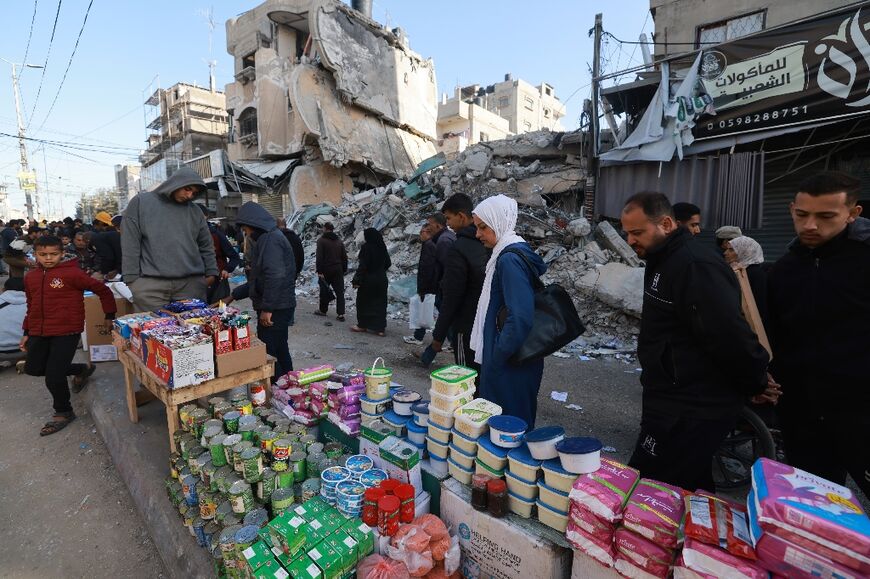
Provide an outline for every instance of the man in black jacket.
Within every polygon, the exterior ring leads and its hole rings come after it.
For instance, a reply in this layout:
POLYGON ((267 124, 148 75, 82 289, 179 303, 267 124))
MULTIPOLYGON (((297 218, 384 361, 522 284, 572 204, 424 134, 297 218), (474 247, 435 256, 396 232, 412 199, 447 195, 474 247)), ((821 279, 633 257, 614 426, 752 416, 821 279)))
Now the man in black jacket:
POLYGON ((441 286, 441 300, 438 318, 432 334, 433 340, 422 355, 424 366, 430 364, 436 353, 442 351, 442 345, 451 329, 455 331, 454 356, 457 364, 480 370, 479 365, 474 362, 475 353, 470 346, 470 336, 476 313, 478 301, 482 291, 489 252, 476 237, 476 228, 472 219, 473 203, 467 195, 455 194, 446 200, 441 209, 451 229, 456 232, 456 238, 447 253, 441 286))
MULTIPOLYGON (((276 218, 276 224, 278 228, 284 235, 290 244, 294 254, 296 270, 296 279, 300 275, 304 264, 304 248, 300 237, 294 230, 287 228, 286 221, 282 218, 276 218)), ((295 325, 295 308, 289 323, 290 326, 295 325)))
POLYGON ((90 242, 95 254, 94 262, 96 272, 105 280, 113 279, 119 272, 122 264, 121 234, 112 221, 112 216, 103 210, 96 214, 93 224, 95 229, 90 242))
POLYGON ((862 207, 856 203, 862 186, 859 180, 843 173, 823 172, 802 182, 790 209, 798 238, 790 244, 788 253, 777 261, 768 274, 769 334, 773 350, 772 374, 783 386, 783 396, 779 411, 788 462, 839 484, 844 484, 848 472, 866 496, 870 497, 870 384, 867 372, 867 361, 870 350, 870 221, 860 217, 862 207))
POLYGON ((691 491, 698 489, 714 490, 711 469, 712 456, 733 426, 746 398, 764 393, 775 399, 777 386, 769 383, 767 372, 769 357, 742 316, 740 291, 736 276, 713 248, 696 242, 690 232, 676 224, 668 198, 660 193, 639 193, 628 200, 622 212, 622 225, 628 236, 628 243, 646 263, 641 330, 638 343, 638 356, 642 369, 643 400, 641 430, 630 464, 641 471, 642 476, 677 485, 691 491))
POLYGON ((317 241, 315 270, 318 278, 320 292, 319 307, 314 313, 320 316, 326 316, 330 301, 336 300, 336 312, 338 321, 345 321, 345 294, 344 277, 348 270, 348 257, 346 249, 342 241, 334 231, 333 223, 326 223, 323 227, 323 235, 317 241))
MULTIPOLYGON (((431 300, 434 312, 434 303, 439 285, 439 274, 437 270, 436 253, 436 247, 428 224, 421 229, 419 236, 421 246, 417 272, 417 296, 412 296, 412 300, 418 297, 421 309, 428 299, 431 300)), ((411 324, 414 331, 413 335, 402 337, 405 343, 418 346, 422 345, 428 327, 414 327, 415 320, 411 319, 411 324)))

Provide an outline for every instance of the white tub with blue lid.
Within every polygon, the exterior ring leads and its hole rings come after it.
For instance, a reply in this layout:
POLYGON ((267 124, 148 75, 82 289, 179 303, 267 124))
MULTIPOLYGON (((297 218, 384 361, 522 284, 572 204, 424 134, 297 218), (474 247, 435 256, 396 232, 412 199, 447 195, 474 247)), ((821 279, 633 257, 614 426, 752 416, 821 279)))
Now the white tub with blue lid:
POLYGON ((538 481, 538 499, 555 510, 562 511, 568 511, 570 504, 569 494, 549 486, 543 481, 538 481))
POLYGON ((452 430, 452 440, 464 453, 475 455, 477 452, 478 446, 478 442, 485 437, 472 438, 455 429, 452 430))
POLYGON ((519 496, 525 500, 534 501, 538 496, 538 487, 536 483, 525 480, 519 477, 515 474, 509 471, 505 471, 505 476, 507 485, 510 492, 519 496))
POLYGON ((403 416, 398 414, 391 410, 389 410, 383 415, 382 419, 386 424, 392 428, 396 436, 402 438, 406 437, 406 429, 407 423, 411 420, 411 416, 403 416))
POLYGON ((536 502, 538 509, 538 520, 542 523, 564 534, 568 524, 568 512, 556 509, 542 502, 540 498, 536 502))
POLYGON ((425 438, 428 432, 428 428, 426 426, 422 426, 413 421, 409 421, 407 424, 408 439, 416 445, 425 444, 425 438))
POLYGON ((427 445, 424 437, 424 443, 420 444, 413 442, 410 443, 417 448, 420 458, 423 459, 427 456, 427 445))
POLYGON ((394 393, 391 397, 393 405, 393 411, 401 416, 412 417, 413 415, 412 409, 413 405, 419 402, 422 398, 420 394, 416 392, 408 390, 405 390, 394 393))
POLYGON ((451 430, 444 428, 438 424, 430 420, 427 429, 428 436, 442 444, 449 444, 451 440, 451 430))
POLYGON ((564 439, 555 446, 559 455, 562 466, 566 471, 579 475, 593 473, 601 468, 600 453, 603 446, 599 439, 591 437, 574 437, 564 439))
POLYGON ((520 478, 527 481, 535 481, 539 478, 542 461, 533 458, 527 445, 524 444, 517 448, 510 450, 508 454, 508 462, 509 470, 520 478))
POLYGON ((361 410, 360 417, 361 425, 368 427, 373 423, 382 419, 383 414, 371 414, 361 410))
MULTIPOLYGON (((488 437, 484 436, 478 440, 477 451, 477 458, 493 470, 500 471, 504 470, 507 465, 507 457, 509 449, 496 446, 488 437)), ((454 436, 454 441, 457 439, 454 436)))
POLYGON ((518 447, 522 444, 524 435, 529 425, 523 420, 517 417, 506 415, 491 416, 488 421, 489 431, 489 437, 493 444, 500 447, 509 449, 518 447))
POLYGON ((379 416, 384 414, 387 410, 391 409, 392 401, 389 399, 377 401, 371 399, 366 396, 360 396, 360 404, 362 413, 379 416))
POLYGON ((548 486, 565 493, 570 493, 574 483, 579 475, 574 474, 567 471, 563 468, 559 459, 554 459, 542 462, 542 467, 545 482, 548 486))
POLYGON ((451 476, 462 484, 469 485, 471 482, 474 471, 469 469, 466 469, 452 459, 447 459, 449 475, 451 476))
POLYGON ((437 477, 446 477, 449 473, 447 460, 431 454, 429 456, 429 467, 432 473, 437 477))
POLYGON ((430 454, 442 458, 447 459, 449 451, 449 444, 444 444, 428 436, 426 440, 428 450, 430 454))
POLYGON ((558 426, 548 426, 535 429, 527 433, 524 437, 524 441, 528 446, 532 457, 537 460, 548 460, 557 458, 559 456, 555 447, 557 443, 564 439, 565 435, 565 429, 558 426))
POLYGON ((420 426, 426 427, 428 426, 429 412, 429 400, 421 400, 412 406, 412 411, 415 423, 420 426))
POLYGON ((460 464, 463 468, 474 469, 475 455, 465 453, 463 450, 456 446, 455 441, 449 445, 450 451, 449 458, 460 464))
POLYGON ((530 500, 509 491, 508 496, 509 507, 512 512, 517 515, 524 518, 530 518, 535 504, 535 500, 530 500))

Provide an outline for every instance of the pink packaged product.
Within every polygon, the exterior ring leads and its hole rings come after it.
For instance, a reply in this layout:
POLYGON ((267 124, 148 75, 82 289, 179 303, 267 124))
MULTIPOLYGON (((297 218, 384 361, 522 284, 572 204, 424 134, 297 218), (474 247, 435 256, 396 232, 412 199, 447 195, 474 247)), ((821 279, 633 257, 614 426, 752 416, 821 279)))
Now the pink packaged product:
POLYGON ((583 506, 599 517, 611 522, 619 521, 622 517, 622 513, 628 499, 640 478, 639 472, 635 469, 628 467, 610 459, 601 458, 601 467, 598 471, 580 477, 576 480, 570 493, 571 500, 578 504, 583 506))
POLYGON ((571 521, 588 535, 593 537, 603 542, 611 542, 615 529, 614 523, 601 519, 584 507, 571 501, 569 511, 569 520, 571 521))
POLYGON ((757 543, 764 533, 770 533, 815 553, 819 553, 835 562, 870 576, 870 522, 852 490, 812 474, 768 459, 760 459, 752 466, 752 487, 747 501, 752 539, 757 543))
POLYGON ((682 550, 682 558, 688 568, 719 577, 733 579, 768 579, 769 573, 757 563, 731 554, 721 548, 703 543, 687 537, 682 550))
POLYGON ((319 398, 312 398, 309 403, 309 408, 315 415, 322 416, 328 413, 327 403, 323 400, 319 398))
POLYGON ((868 575, 846 567, 835 562, 819 553, 811 551, 793 544, 770 533, 764 533, 756 545, 756 550, 760 564, 770 571, 786 577, 797 579, 816 579, 820 578, 845 579, 858 579, 868 575))
POLYGON ((673 579, 720 579, 713 575, 699 571, 694 570, 687 567, 681 555, 680 554, 673 568, 673 579))
POLYGON ((287 372, 287 376, 292 380, 296 380, 301 385, 309 384, 318 381, 327 379, 333 374, 334 370, 331 365, 320 365, 300 370, 287 372))
POLYGON ((330 412, 327 417, 329 421, 338 426, 340 430, 349 436, 354 437, 358 437, 360 432, 361 424, 359 417, 347 419, 343 419, 333 412, 330 412))
POLYGON ((609 537, 606 542, 587 534, 579 527, 569 520, 566 532, 566 538, 573 547, 591 557, 606 567, 613 567, 615 557, 615 553, 612 542, 609 537))
POLYGON ((666 578, 670 571, 671 566, 674 560, 674 552, 653 543, 621 526, 614 534, 613 539, 614 547, 617 553, 617 558, 621 558, 654 577, 666 578))
POLYGON ((326 401, 328 394, 328 382, 313 382, 308 385, 309 393, 312 398, 319 398, 326 401))
POLYGON ((677 535, 684 512, 683 490, 667 484, 646 479, 642 479, 634 489, 623 512, 623 525, 643 537, 665 548, 674 549, 677 545, 677 535))
POLYGON ((304 409, 297 409, 294 413, 293 418, 294 422, 296 422, 305 426, 312 426, 318 423, 320 418, 319 415, 314 414, 312 411, 304 409))
POLYGON ((617 554, 614 563, 615 570, 622 576, 631 579, 659 579, 666 578, 668 575, 660 575, 652 574, 640 567, 634 564, 629 560, 625 558, 620 554, 617 554))

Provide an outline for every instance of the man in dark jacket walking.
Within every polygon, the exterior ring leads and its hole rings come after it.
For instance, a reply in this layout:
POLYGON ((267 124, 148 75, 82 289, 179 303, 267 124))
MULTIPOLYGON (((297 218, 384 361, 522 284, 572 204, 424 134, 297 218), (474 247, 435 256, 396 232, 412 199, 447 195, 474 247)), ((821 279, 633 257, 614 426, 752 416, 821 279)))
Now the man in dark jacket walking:
MULTIPOLYGON (((295 231, 286 226, 286 221, 282 218, 276 218, 276 224, 278 228, 283 234, 290 244, 293 251, 295 261, 296 275, 297 280, 304 266, 304 247, 301 239, 295 231)), ((295 308, 289 323, 291 326, 295 325, 295 308)))
POLYGON ((324 233, 317 242, 315 270, 318 277, 319 289, 319 309, 315 311, 315 315, 326 316, 330 301, 336 300, 336 312, 338 321, 345 321, 345 299, 344 276, 348 270, 348 257, 344 244, 334 231, 333 223, 327 223, 323 225, 324 233))
POLYGON ((640 193, 628 199, 621 216, 623 229, 628 235, 628 242, 640 257, 647 261, 644 279, 644 296, 638 356, 642 369, 641 381, 643 388, 641 431, 629 464, 641 471, 642 476, 673 484, 689 490, 712 489, 711 458, 734 424, 747 398, 765 393, 774 401, 779 387, 770 382, 766 370, 770 358, 742 316, 740 291, 735 275, 714 249, 694 240, 690 231, 677 225, 668 198, 660 193, 640 193))
POLYGON ((121 235, 118 229, 113 223, 111 215, 103 210, 96 214, 93 224, 95 231, 91 236, 90 243, 95 254, 94 259, 94 269, 101 279, 108 280, 114 279, 121 269, 122 259, 121 235))
POLYGON ((476 236, 477 231, 472 217, 473 203, 467 195, 455 194, 446 200, 441 209, 451 229, 456 232, 456 239, 448 250, 440 288, 441 298, 438 318, 432 333, 432 341, 421 357, 427 367, 442 348, 442 344, 452 329, 455 334, 454 358, 457 364, 479 370, 479 365, 474 360, 475 354, 470 345, 470 335, 485 277, 485 270, 489 255, 488 251, 476 236))
POLYGON ((246 258, 250 268, 248 275, 248 294, 258 315, 257 336, 266 345, 267 353, 276 358, 274 380, 293 369, 288 342, 289 321, 296 306, 295 287, 295 258, 289 243, 277 226, 274 218, 264 207, 254 202, 246 202, 239 209, 236 222, 253 242, 246 258))
POLYGON ((220 228, 208 219, 215 216, 215 211, 204 204, 197 204, 207 221, 207 226, 213 242, 217 267, 219 272, 217 281, 207 290, 207 303, 213 304, 228 297, 230 292, 228 279, 232 273, 240 265, 241 261, 238 251, 234 248, 220 228))
MULTIPOLYGON (((436 247, 428 223, 421 230, 419 237, 421 246, 417 272, 417 294, 411 298, 413 307, 415 304, 422 309, 427 300, 431 300, 431 307, 434 312, 434 303, 438 289, 438 270, 436 260, 436 247)), ((428 328, 419 326, 417 319, 411 319, 411 327, 414 331, 413 335, 403 337, 404 343, 420 346, 428 328)))
POLYGON ((857 204, 861 181, 843 173, 823 172, 801 183, 790 209, 798 238, 790 244, 788 253, 777 261, 770 271, 768 281, 769 336, 773 350, 772 374, 783 385, 783 396, 779 411, 788 461, 795 466, 844 485, 848 472, 866 496, 870 498, 870 384, 867 373, 867 356, 870 345, 870 221, 860 217, 862 207, 857 204))

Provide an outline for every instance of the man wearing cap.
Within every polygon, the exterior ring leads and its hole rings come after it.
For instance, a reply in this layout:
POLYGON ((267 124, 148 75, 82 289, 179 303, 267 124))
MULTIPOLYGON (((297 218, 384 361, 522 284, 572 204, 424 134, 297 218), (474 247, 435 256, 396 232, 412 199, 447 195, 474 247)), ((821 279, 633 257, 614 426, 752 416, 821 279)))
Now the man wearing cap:
POLYGON ((730 241, 739 237, 743 236, 742 230, 736 226, 723 226, 715 231, 716 245, 724 255, 725 248, 723 244, 727 241, 730 241))
POLYGON ((141 193, 132 198, 125 211, 121 236, 123 277, 132 292, 137 312, 157 309, 170 302, 186 298, 206 300, 208 287, 215 283, 218 273, 213 240, 202 212, 192 202, 193 196, 205 189, 205 183, 193 169, 184 166, 152 191, 141 193))
POLYGON ((93 225, 95 231, 91 237, 91 246, 95 254, 94 261, 95 277, 108 280, 113 279, 120 271, 122 259, 121 236, 118 228, 114 225, 112 216, 107 211, 100 211, 95 215, 93 225))

